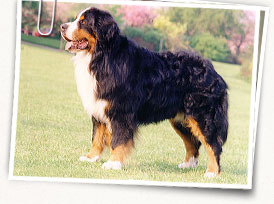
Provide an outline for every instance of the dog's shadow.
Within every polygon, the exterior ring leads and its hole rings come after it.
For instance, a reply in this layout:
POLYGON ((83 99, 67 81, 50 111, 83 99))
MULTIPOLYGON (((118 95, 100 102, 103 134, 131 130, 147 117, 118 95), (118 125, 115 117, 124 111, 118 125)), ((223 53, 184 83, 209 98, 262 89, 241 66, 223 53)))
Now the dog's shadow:
MULTIPOLYGON (((182 173, 201 172, 206 172, 207 168, 207 166, 205 165, 199 164, 194 168, 179 168, 177 163, 171 163, 164 161, 155 161, 153 162, 143 162, 139 164, 139 168, 140 168, 145 171, 148 169, 153 169, 160 172, 171 173, 182 173)), ((245 176, 247 173, 246 169, 240 169, 242 168, 232 170, 229 168, 225 166, 222 169, 222 171, 228 173, 228 174, 245 176)))
MULTIPOLYGON (((133 164, 135 167, 133 168, 138 168, 139 170, 143 172, 152 171, 156 171, 166 173, 174 173, 185 174, 193 172, 194 173, 202 173, 206 172, 207 168, 207 166, 205 165, 199 164, 194 168, 179 168, 177 163, 173 163, 159 160, 157 161, 151 162, 147 162, 143 161, 137 164, 133 164)), ((234 169, 233 171, 229 168, 224 166, 222 169, 223 172, 234 175, 239 175, 243 176, 247 175, 247 171, 244 169, 239 168, 238 170, 234 169)), ((125 165, 123 169, 129 169, 133 166, 132 165, 131 161, 125 165)), ((104 163, 108 160, 101 160, 100 162, 95 164, 98 168, 100 166, 104 163)))
POLYGON ((154 169, 157 171, 169 173, 186 173, 195 171, 196 172, 202 171, 206 171, 207 167, 202 165, 198 165, 197 167, 193 168, 185 168, 183 169, 178 167, 178 164, 165 162, 166 161, 156 161, 152 162, 143 162, 140 164, 139 164, 142 169, 144 170, 153 168, 154 169))

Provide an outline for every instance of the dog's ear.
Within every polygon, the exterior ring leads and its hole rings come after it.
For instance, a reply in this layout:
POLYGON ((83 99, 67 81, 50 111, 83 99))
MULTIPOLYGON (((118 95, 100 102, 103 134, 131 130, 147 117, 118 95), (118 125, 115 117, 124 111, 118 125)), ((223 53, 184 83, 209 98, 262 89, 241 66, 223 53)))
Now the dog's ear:
POLYGON ((120 30, 117 24, 113 19, 112 21, 107 23, 107 24, 101 26, 103 27, 99 28, 98 33, 97 31, 98 36, 98 40, 101 41, 106 42, 110 42, 116 39, 116 37, 120 34, 120 30))
POLYGON ((111 15, 111 14, 105 11, 97 9, 98 8, 92 8, 87 12, 88 24, 88 28, 90 33, 91 33, 95 32, 98 42, 105 44, 109 43, 115 39, 120 34, 120 30, 117 24, 111 15))

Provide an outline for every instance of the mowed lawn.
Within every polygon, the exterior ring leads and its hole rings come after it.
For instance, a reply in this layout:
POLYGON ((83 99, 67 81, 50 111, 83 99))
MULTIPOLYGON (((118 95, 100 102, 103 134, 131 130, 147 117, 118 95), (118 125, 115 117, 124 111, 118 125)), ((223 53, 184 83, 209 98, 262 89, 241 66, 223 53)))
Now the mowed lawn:
POLYGON ((142 180, 177 182, 189 182, 235 184, 246 184, 248 171, 248 151, 250 96, 251 84, 240 78, 240 66, 214 62, 217 71, 227 82, 229 86, 229 132, 228 139, 224 146, 221 158, 222 173, 219 177, 211 179, 204 178, 204 174, 207 168, 207 162, 208 158, 203 146, 200 150, 199 165, 194 169, 180 169, 176 166, 183 161, 185 156, 185 150, 183 142, 166 120, 156 125, 150 125, 140 128, 138 136, 135 140, 136 146, 131 155, 127 160, 122 170, 104 170, 100 167, 109 157, 109 150, 105 151, 100 162, 94 163, 79 162, 79 156, 87 154, 91 147, 91 132, 92 126, 90 120, 84 111, 79 97, 77 93, 74 78, 74 69, 69 54, 51 49, 37 47, 22 43, 21 54, 20 82, 16 141, 14 168, 13 176, 65 177, 70 178, 93 178, 97 179, 142 180))

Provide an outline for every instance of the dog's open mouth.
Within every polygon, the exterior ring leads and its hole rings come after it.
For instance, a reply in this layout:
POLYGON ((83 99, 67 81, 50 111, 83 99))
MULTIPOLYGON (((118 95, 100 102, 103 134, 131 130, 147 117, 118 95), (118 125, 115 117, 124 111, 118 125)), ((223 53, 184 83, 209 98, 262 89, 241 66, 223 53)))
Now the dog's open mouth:
POLYGON ((84 38, 80 40, 70 40, 66 39, 67 41, 65 48, 65 49, 69 51, 76 50, 84 50, 88 48, 88 44, 89 44, 87 39, 85 38, 84 38))

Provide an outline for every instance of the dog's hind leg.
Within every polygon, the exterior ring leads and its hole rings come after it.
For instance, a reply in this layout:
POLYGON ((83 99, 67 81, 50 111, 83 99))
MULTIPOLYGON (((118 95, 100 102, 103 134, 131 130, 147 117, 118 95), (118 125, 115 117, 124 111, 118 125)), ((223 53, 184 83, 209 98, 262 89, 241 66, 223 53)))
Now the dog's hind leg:
POLYGON ((209 177, 214 177, 220 173, 220 166, 219 161, 222 147, 219 145, 215 146, 208 143, 205 136, 202 132, 197 122, 194 118, 190 117, 187 117, 186 122, 187 126, 191 129, 192 134, 195 135, 204 146, 207 152, 209 158, 207 172, 205 173, 205 177, 211 178, 209 177))
POLYGON ((192 168, 196 167, 198 163, 199 149, 199 148, 201 144, 192 134, 190 128, 184 126, 184 119, 178 120, 178 117, 174 117, 176 118, 170 119, 170 122, 172 126, 176 132, 182 139, 184 142, 184 143, 186 150, 186 156, 184 162, 179 164, 178 167, 181 168, 192 168))
POLYGON ((100 159, 100 155, 102 152, 107 141, 109 140, 108 137, 111 136, 111 135, 106 127, 106 125, 98 121, 93 117, 92 118, 93 127, 92 138, 92 146, 91 150, 87 156, 81 156, 80 159, 82 161, 94 162, 99 160, 100 159))

